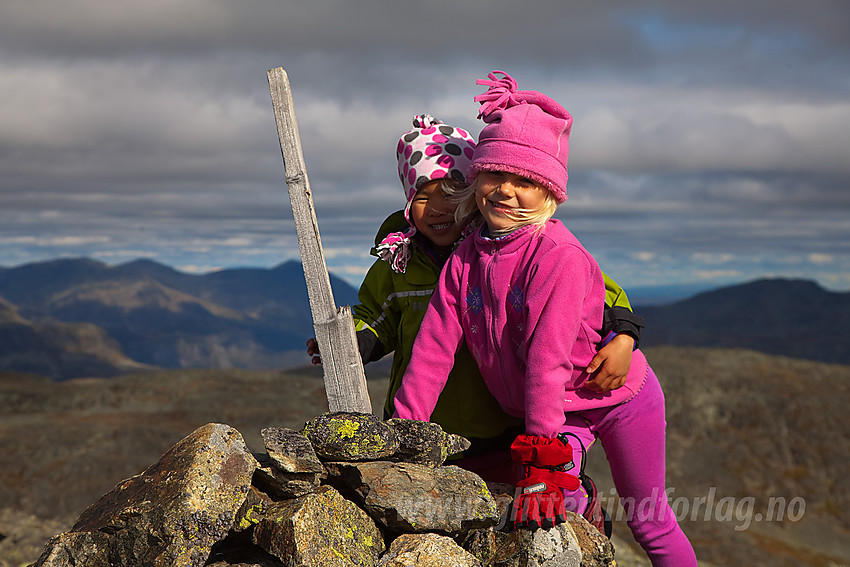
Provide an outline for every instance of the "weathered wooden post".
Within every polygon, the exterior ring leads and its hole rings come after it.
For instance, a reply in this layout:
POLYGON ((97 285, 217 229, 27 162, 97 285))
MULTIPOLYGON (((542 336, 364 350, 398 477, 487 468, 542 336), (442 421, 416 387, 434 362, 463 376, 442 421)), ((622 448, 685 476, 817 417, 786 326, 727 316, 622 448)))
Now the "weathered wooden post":
POLYGON ((372 411, 364 370, 359 354, 350 306, 336 307, 324 257, 300 140, 288 76, 283 68, 268 70, 268 79, 284 164, 285 175, 291 202, 316 336, 323 361, 325 387, 330 411, 351 411, 368 413, 372 411))

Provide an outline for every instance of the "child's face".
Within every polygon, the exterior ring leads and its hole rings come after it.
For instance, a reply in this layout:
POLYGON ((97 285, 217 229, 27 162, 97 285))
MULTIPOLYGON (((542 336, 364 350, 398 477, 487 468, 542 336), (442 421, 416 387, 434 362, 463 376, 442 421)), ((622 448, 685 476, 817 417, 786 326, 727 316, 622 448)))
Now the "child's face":
POLYGON ((426 237, 439 249, 450 250, 453 244, 460 238, 463 227, 455 222, 454 215, 457 205, 449 200, 442 190, 442 180, 435 180, 427 183, 418 190, 412 201, 410 209, 410 218, 419 233, 426 237))
POLYGON ((484 220, 492 231, 508 230, 517 225, 517 219, 521 217, 521 211, 538 211, 546 203, 548 194, 547 189, 529 179, 508 172, 490 171, 483 171, 478 173, 474 185, 476 201, 484 220))

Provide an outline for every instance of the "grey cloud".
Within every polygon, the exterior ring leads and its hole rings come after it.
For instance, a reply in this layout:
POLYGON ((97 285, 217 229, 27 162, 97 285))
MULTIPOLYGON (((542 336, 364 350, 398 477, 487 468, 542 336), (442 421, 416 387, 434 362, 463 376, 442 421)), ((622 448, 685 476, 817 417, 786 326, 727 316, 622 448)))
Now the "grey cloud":
MULTIPOLYGON (((374 232, 383 216, 404 205, 391 152, 414 113, 427 112, 477 133, 476 80, 495 67, 515 74, 522 88, 541 89, 564 103, 576 117, 571 144, 569 202, 559 214, 610 264, 632 277, 646 277, 647 260, 636 261, 628 252, 653 253, 660 273, 693 263, 692 253, 754 255, 776 248, 796 254, 847 254, 848 231, 839 220, 848 212, 848 140, 850 55, 850 7, 841 0, 805 2, 627 2, 495 1, 486 3, 440 0, 413 5, 386 0, 297 2, 198 0, 115 4, 107 1, 9 0, 0 9, 0 124, 0 220, 1 264, 69 252, 111 258, 150 254, 163 261, 197 266, 246 261, 269 265, 297 254, 265 71, 281 65, 290 73, 304 150, 329 264, 341 270, 365 271, 374 232)), ((783 255, 763 253, 775 265, 783 255)), ((745 259, 733 269, 745 274, 745 259)))
MULTIPOLYGON (((847 61, 847 6, 839 0, 801 3, 768 1, 679 3, 673 2, 606 2, 604 10, 590 3, 550 1, 519 3, 502 0, 482 4, 444 0, 411 5, 387 0, 287 2, 250 1, 234 3, 220 1, 152 2, 118 5, 104 1, 64 3, 48 0, 7 2, 0 31, 4 44, 20 48, 8 50, 61 58, 82 55, 96 58, 153 56, 204 58, 216 53, 274 54, 286 60, 306 58, 310 66, 320 65, 324 58, 360 63, 335 69, 342 80, 332 85, 359 84, 370 75, 365 61, 376 61, 379 68, 397 62, 419 65, 430 71, 444 70, 450 57, 453 65, 497 61, 519 66, 535 65, 544 74, 573 68, 608 73, 646 72, 660 61, 682 61, 677 70, 692 79, 716 77, 718 69, 736 73, 736 80, 755 78, 748 64, 768 63, 767 54, 782 49, 783 63, 803 71, 831 52, 833 62, 847 61), (675 36, 663 28, 677 29, 675 36), (708 27, 713 33, 699 33, 708 27)), ((761 72, 784 75, 784 67, 775 63, 761 72)))

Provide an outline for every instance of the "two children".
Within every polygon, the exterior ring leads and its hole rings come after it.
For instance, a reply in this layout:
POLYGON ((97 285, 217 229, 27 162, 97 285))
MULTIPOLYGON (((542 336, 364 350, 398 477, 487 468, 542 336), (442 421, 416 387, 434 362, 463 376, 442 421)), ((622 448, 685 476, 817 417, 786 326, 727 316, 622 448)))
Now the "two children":
MULTIPOLYGON (((394 352, 390 381, 384 408, 387 417, 394 413, 393 400, 409 361, 414 341, 443 265, 462 236, 474 227, 455 221, 454 214, 458 202, 451 196, 466 187, 464 180, 476 143, 466 131, 445 124, 428 115, 419 115, 413 119, 414 128, 402 135, 397 147, 398 172, 407 201, 406 207, 385 220, 378 232, 374 252, 379 258, 367 273, 358 295, 360 302, 353 309, 361 355, 364 363, 380 359, 389 352, 394 352)), ((487 468, 492 467, 493 480, 502 480, 498 458, 472 458, 507 446, 521 429, 522 419, 505 414, 484 384, 475 361, 463 344, 456 354, 444 388, 430 418, 447 431, 460 434, 473 442, 462 463, 487 476, 487 468)), ((600 368, 597 387, 604 388, 623 379, 630 363, 633 341, 639 337, 640 319, 632 314, 626 295, 616 283, 606 277, 606 301, 613 307, 607 311, 612 339, 597 355, 593 365, 600 368)), ((315 340, 308 341, 308 354, 318 355, 315 340)))
POLYGON ((523 467, 515 521, 520 525, 552 525, 563 520, 564 496, 579 487, 569 469, 574 466, 572 444, 579 438, 586 447, 597 436, 603 445, 619 495, 639 504, 644 513, 629 518, 629 527, 655 566, 696 566, 695 554, 668 504, 665 491, 665 424, 663 395, 657 379, 640 350, 635 350, 622 387, 612 389, 591 387, 590 365, 603 338, 604 277, 596 261, 561 223, 550 218, 566 197, 568 142, 573 118, 560 104, 539 92, 518 90, 516 81, 503 72, 494 72, 478 83, 490 88, 475 99, 483 104, 479 115, 485 123, 468 170, 469 187, 461 195, 455 218, 463 226, 475 217, 483 219, 447 260, 418 332, 394 406, 396 417, 430 420, 455 362, 455 353, 464 343, 469 347, 487 387, 505 413, 524 420, 524 430, 511 444, 513 460, 523 467))
MULTIPOLYGON (((480 225, 457 222, 454 214, 459 202, 452 196, 466 188, 464 180, 476 143, 465 130, 447 125, 427 115, 414 117, 414 128, 403 135, 397 145, 398 172, 407 200, 405 209, 390 216, 379 229, 373 253, 380 257, 370 269, 359 291, 360 303, 353 308, 361 356, 364 363, 379 359, 389 352, 394 352, 390 381, 384 409, 386 418, 395 412, 393 401, 409 362, 414 341, 442 268, 453 249, 464 235, 480 225)), ((523 418, 505 413, 482 380, 476 361, 462 342, 454 354, 445 384, 429 418, 447 431, 462 435, 472 442, 472 447, 453 463, 474 471, 489 481, 515 482, 516 467, 511 461, 509 445, 523 430, 523 418)), ((599 369, 591 385, 601 391, 616 388, 627 376, 635 340, 639 337, 640 319, 631 313, 626 295, 615 282, 606 278, 606 329, 610 342, 599 350, 590 365, 590 372, 599 369)), ((573 510, 586 511, 588 497, 583 486, 573 494, 577 500, 573 510)), ((317 364, 320 360, 315 340, 311 338, 307 348, 317 364)))
MULTIPOLYGON (((389 387, 384 409, 387 418, 394 412, 393 399, 408 363, 414 341, 441 269, 466 227, 453 219, 456 206, 451 200, 451 194, 465 187, 464 179, 475 145, 473 138, 463 129, 450 126, 428 115, 414 117, 413 128, 399 139, 396 150, 398 173, 407 202, 403 211, 392 215, 384 222, 376 237, 375 253, 379 258, 369 270, 358 292, 359 304, 352 308, 364 363, 378 359, 394 351, 389 387)), ((474 360, 464 348, 454 358, 446 389, 435 408, 432 419, 450 432, 462 434, 473 442, 472 453, 487 451, 489 443, 510 431, 507 441, 520 429, 521 420, 504 413, 485 387, 474 360)))

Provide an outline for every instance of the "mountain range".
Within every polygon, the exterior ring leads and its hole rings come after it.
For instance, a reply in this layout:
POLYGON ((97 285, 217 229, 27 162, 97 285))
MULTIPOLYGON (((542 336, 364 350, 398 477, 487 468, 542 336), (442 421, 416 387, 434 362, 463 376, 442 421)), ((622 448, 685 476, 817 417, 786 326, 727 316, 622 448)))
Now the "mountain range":
MULTIPOLYGON (((127 361, 140 366, 167 368, 263 368, 291 366, 305 362, 304 341, 313 335, 311 314, 301 263, 289 261, 271 269, 229 269, 201 275, 186 274, 149 260, 140 260, 112 267, 89 259, 62 259, 0 270, 0 336, 5 344, 0 351, 0 369, 36 372, 60 379, 76 376, 110 376, 125 372, 127 361), (90 367, 71 369, 55 363, 44 352, 56 352, 55 329, 60 322, 65 335, 81 343, 88 336, 90 367)), ((336 303, 341 305, 356 303, 356 290, 339 278, 330 277, 336 303)))
MULTIPOLYGON (((313 335, 312 320, 301 264, 292 260, 270 269, 254 268, 228 269, 201 275, 186 274, 147 259, 114 266, 83 258, 58 260, 0 269, 0 369, 35 373, 61 380, 81 376, 108 377, 134 370, 161 368, 288 368, 306 363, 305 340, 313 335)), ((641 344, 647 346, 743 347, 769 353, 827 362, 850 364, 850 293, 829 292, 811 281, 770 279, 707 291, 673 303, 635 308, 646 321, 641 344)), ((330 275, 337 305, 357 303, 357 291, 343 280, 330 275)))
POLYGON ((645 346, 665 345, 728 348, 745 348, 772 354, 831 363, 850 364, 850 293, 839 293, 827 291, 814 282, 805 280, 765 279, 700 293, 688 299, 665 305, 640 307, 637 312, 644 317, 646 325, 642 333, 641 344, 645 346))

